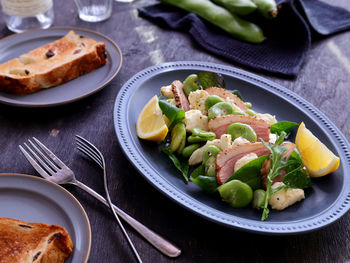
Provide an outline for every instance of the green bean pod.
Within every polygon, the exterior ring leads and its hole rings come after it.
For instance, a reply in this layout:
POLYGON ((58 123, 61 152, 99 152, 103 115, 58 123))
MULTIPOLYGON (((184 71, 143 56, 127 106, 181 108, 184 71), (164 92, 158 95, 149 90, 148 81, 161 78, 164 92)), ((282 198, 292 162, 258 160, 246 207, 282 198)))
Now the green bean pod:
POLYGON ((222 6, 231 12, 240 15, 247 15, 251 13, 257 9, 257 6, 250 0, 215 0, 213 1, 222 6))
POLYGON ((276 17, 278 13, 278 11, 277 6, 275 0, 251 0, 256 4, 258 12, 261 14, 266 18, 271 19, 276 17))
POLYGON ((215 4, 208 0, 162 0, 162 2, 166 3, 196 14, 211 23, 219 27, 238 39, 253 43, 261 43, 265 38, 261 29, 257 25, 247 21, 240 18, 236 15, 231 13, 224 8, 215 4))

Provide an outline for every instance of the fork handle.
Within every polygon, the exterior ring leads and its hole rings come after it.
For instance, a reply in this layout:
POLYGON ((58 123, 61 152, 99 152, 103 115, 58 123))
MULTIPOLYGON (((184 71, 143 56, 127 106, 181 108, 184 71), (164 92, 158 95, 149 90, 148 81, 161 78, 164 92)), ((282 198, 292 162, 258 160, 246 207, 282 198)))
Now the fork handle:
MULTIPOLYGON (((113 204, 113 208, 118 215, 131 226, 141 235, 156 248, 164 254, 169 257, 176 257, 181 254, 181 250, 173 244, 154 232, 138 221, 113 204)), ((106 206, 109 207, 108 203, 107 203, 106 199, 86 185, 76 180, 73 184, 77 186, 91 195, 101 202, 106 206)))

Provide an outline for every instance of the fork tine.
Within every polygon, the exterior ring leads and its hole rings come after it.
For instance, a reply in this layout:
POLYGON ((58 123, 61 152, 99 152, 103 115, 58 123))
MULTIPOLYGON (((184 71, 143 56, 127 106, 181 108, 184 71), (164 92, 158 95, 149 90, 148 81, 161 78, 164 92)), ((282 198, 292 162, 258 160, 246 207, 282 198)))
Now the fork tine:
POLYGON ((102 164, 102 155, 98 149, 92 144, 84 138, 78 135, 76 135, 76 141, 78 144, 79 142, 81 146, 85 146, 86 148, 86 149, 90 150, 90 152, 94 154, 100 161, 102 164))
POLYGON ((33 138, 35 141, 40 147, 51 159, 59 168, 67 167, 57 156, 48 149, 45 145, 40 142, 37 138, 33 137, 33 138))
POLYGON ((41 176, 45 178, 49 178, 50 176, 45 170, 40 167, 40 166, 30 155, 20 144, 19 147, 21 151, 25 157, 31 164, 33 167, 41 176))
MULTIPOLYGON (((32 155, 37 161, 38 164, 38 161, 45 170, 46 168, 46 171, 50 174, 54 174, 55 172, 52 168, 47 165, 35 152, 25 143, 24 144, 28 150, 29 150, 32 155)), ((47 158, 48 157, 44 157, 45 161, 47 158)))
POLYGON ((84 153, 87 155, 91 155, 90 157, 97 161, 98 163, 102 165, 102 161, 100 156, 92 149, 87 145, 79 141, 76 141, 78 148, 80 147, 81 148, 86 151, 84 153))
MULTIPOLYGON (((34 149, 46 162, 50 167, 53 172, 57 171, 58 169, 58 167, 54 164, 52 163, 50 159, 48 159, 46 155, 29 139, 28 140, 29 142, 34 149)), ((25 144, 27 148, 29 148, 25 143, 23 144, 25 144)), ((35 154, 31 151, 33 155, 35 154)), ((29 150, 31 150, 30 148, 29 150)), ((49 172, 51 172, 50 170, 49 172)))
POLYGON ((79 146, 76 148, 85 154, 85 155, 89 157, 94 161, 103 169, 103 166, 101 162, 94 156, 84 148, 83 148, 80 146, 79 146))

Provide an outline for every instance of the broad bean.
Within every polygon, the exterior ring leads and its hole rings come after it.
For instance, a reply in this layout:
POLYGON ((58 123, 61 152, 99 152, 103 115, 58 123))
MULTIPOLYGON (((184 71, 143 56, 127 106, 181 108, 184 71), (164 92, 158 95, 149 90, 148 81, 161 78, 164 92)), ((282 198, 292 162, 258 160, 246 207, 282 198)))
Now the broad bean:
POLYGON ((194 74, 191 74, 184 80, 183 85, 183 90, 186 96, 188 97, 191 92, 197 90, 201 89, 200 85, 198 83, 198 75, 194 74))
POLYGON ((186 132, 185 125, 182 123, 178 123, 172 128, 171 133, 171 142, 169 148, 173 153, 182 147, 184 147, 184 143, 186 143, 186 132))

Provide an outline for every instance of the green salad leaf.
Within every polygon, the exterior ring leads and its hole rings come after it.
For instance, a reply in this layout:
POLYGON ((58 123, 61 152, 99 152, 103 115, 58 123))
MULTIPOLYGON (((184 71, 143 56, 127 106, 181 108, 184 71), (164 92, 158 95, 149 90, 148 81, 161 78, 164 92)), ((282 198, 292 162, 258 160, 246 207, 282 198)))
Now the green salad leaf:
POLYGON ((209 193, 212 193, 216 192, 218 185, 216 177, 210 176, 200 175, 194 178, 191 178, 191 181, 195 183, 199 186, 205 191, 209 193))
POLYGON ((245 101, 242 96, 240 92, 241 91, 234 89, 236 90, 227 90, 229 91, 233 94, 235 95, 244 102, 245 101))
POLYGON ((200 81, 202 87, 205 89, 209 87, 216 87, 225 89, 225 83, 224 79, 222 75, 218 73, 203 71, 199 71, 201 72, 198 72, 199 81, 200 81))
POLYGON ((294 122, 284 121, 280 121, 270 126, 270 132, 279 135, 284 131, 287 135, 288 134, 291 132, 292 128, 298 126, 299 124, 294 122))
POLYGON ((286 174, 287 175, 283 177, 283 182, 287 187, 303 189, 307 188, 312 186, 312 182, 303 165, 300 165, 299 167, 286 174))
POLYGON ((178 108, 167 101, 165 100, 159 100, 159 106, 163 113, 169 120, 171 124, 169 125, 171 126, 176 124, 177 123, 182 121, 185 117, 185 112, 181 109, 178 108))
POLYGON ((269 156, 270 155, 265 155, 260 157, 249 162, 239 169, 230 177, 228 179, 226 182, 228 182, 235 179, 243 182, 249 185, 253 190, 261 188, 261 169, 264 162, 269 156))
POLYGON ((168 156, 171 160, 176 168, 181 172, 187 184, 188 180, 189 181, 188 177, 189 165, 187 160, 183 160, 179 158, 168 148, 164 146, 161 146, 161 151, 168 155, 168 156))

